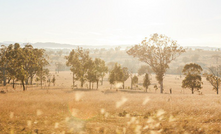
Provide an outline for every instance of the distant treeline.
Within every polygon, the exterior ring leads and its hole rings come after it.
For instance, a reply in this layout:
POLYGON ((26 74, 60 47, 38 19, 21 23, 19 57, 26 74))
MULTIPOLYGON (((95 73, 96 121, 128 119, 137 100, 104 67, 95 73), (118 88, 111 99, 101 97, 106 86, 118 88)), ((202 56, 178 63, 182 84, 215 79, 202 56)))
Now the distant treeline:
MULTIPOLYGON (((107 49, 103 48, 97 49, 99 48, 84 49, 90 52, 89 54, 93 59, 98 58, 100 58, 105 61, 108 67, 110 67, 115 64, 115 62, 119 63, 122 67, 126 67, 131 71, 138 74, 138 70, 142 67, 140 66, 147 65, 144 63, 139 61, 138 59, 131 56, 126 53, 126 50, 121 49, 121 47, 117 47, 115 48, 107 49)), ((181 54, 176 60, 170 63, 170 67, 166 72, 166 74, 174 74, 179 75, 182 73, 182 69, 185 65, 185 64, 194 62, 200 65, 201 65, 204 70, 208 70, 208 69, 212 63, 213 65, 215 61, 211 58, 213 54, 214 55, 219 54, 221 51, 218 49, 214 50, 214 49, 210 50, 196 49, 186 49, 186 52, 181 54)), ((50 66, 48 66, 49 70, 54 71, 68 71, 70 68, 66 66, 66 61, 65 56, 67 56, 71 51, 71 49, 46 49, 46 53, 48 56, 50 60, 49 62, 50 66)))

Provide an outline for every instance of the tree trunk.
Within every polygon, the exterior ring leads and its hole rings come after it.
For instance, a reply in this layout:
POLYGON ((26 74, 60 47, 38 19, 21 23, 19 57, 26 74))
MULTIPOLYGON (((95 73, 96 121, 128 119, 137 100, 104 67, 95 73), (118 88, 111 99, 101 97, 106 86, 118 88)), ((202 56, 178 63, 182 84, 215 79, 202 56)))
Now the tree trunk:
POLYGON ((132 76, 131 79, 131 89, 133 89, 132 80, 132 76))
POLYGON ((10 77, 8 80, 8 85, 10 83, 11 79, 10 77))
POLYGON ((23 90, 24 92, 25 90, 25 85, 24 80, 20 81, 22 82, 23 90))
POLYGON ((15 87, 15 85, 14 87, 15 83, 13 78, 13 90, 15 87))
POLYGON ((31 76, 30 79, 30 83, 32 86, 33 82, 33 76, 31 76))
POLYGON ((101 85, 103 85, 103 76, 102 78, 101 85))
POLYGON ((42 88, 42 83, 43 85, 42 79, 41 77, 41 90, 42 88))
POLYGON ((98 90, 99 81, 98 79, 97 82, 97 88, 98 90))
POLYGON ((6 74, 5 67, 3 67, 3 83, 4 81, 3 85, 6 86, 6 74))
POLYGON ((83 81, 81 81, 81 87, 83 87, 83 81))
POLYGON ((163 79, 160 83, 160 89, 161 91, 159 92, 163 93, 163 79))
MULTIPOLYGON (((75 86, 75 81, 74 72, 73 74, 73 90, 75 86)), ((55 86, 55 83, 54 84, 55 86)))
POLYGON ((124 81, 123 82, 123 90, 125 88, 124 81))
POLYGON ((41 88, 42 90, 42 86, 43 76, 43 68, 41 66, 41 88))
POLYGON ((194 94, 194 88, 192 88, 192 94, 194 94))
POLYGON ((28 77, 25 81, 26 85, 30 84, 28 82, 28 77))
MULTIPOLYGON (((217 78, 217 94, 219 94, 219 82, 218 82, 218 78, 217 78)), ((218 76, 217 76, 218 77, 218 76)))

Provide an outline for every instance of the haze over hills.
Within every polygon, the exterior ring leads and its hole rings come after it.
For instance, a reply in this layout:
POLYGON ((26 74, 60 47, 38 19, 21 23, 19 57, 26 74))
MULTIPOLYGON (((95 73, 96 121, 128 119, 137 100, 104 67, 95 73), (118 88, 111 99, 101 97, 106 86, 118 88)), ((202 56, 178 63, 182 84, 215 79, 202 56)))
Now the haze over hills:
MULTIPOLYGON (((41 48, 56 49, 74 49, 78 47, 79 46, 85 48, 98 48, 96 49, 103 48, 109 49, 114 48, 120 46, 122 50, 123 49, 126 49, 131 46, 135 44, 114 45, 76 45, 66 44, 50 42, 37 42, 35 43, 30 43, 33 47, 37 48, 41 48)), ((185 48, 198 49, 208 50, 212 50, 221 49, 221 47, 215 47, 203 46, 197 45, 199 46, 185 46, 185 48)), ((0 45, 4 45, 8 46, 10 44, 14 44, 15 42, 10 41, 6 41, 4 42, 0 42, 0 45)), ((16 42, 19 43, 23 48, 23 46, 27 44, 28 43, 20 42, 16 42)))

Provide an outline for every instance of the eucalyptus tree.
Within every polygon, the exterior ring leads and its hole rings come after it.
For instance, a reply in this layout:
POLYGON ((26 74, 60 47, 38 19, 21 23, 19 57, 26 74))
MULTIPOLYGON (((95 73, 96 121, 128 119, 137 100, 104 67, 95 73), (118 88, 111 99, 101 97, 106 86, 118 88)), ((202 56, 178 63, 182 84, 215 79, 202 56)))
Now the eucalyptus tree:
POLYGON ((8 70, 5 72, 7 72, 8 82, 9 83, 11 79, 13 82, 13 88, 15 88, 15 82, 17 74, 18 73, 17 70, 19 68, 18 61, 19 61, 18 56, 20 53, 21 52, 17 49, 19 49, 18 46, 15 50, 15 45, 17 44, 12 45, 14 44, 10 44, 7 48, 7 52, 5 56, 6 60, 5 63, 6 61, 7 67, 4 69, 8 70))
POLYGON ((33 65, 30 71, 29 70, 29 75, 31 83, 32 85, 33 76, 38 73, 39 74, 40 72, 41 76, 40 74, 41 79, 40 77, 41 81, 41 85, 42 87, 42 83, 43 77, 47 77, 49 73, 49 70, 46 68, 45 67, 49 64, 47 60, 47 55, 45 54, 45 50, 43 49, 34 49, 33 52, 35 57, 36 63, 37 64, 31 64, 33 65), (48 72, 46 73, 43 72, 48 72))
POLYGON ((31 46, 33 45, 28 44, 23 48, 20 47, 20 44, 16 43, 14 44, 10 44, 7 48, 6 46, 2 46, 0 54, 0 59, 2 71, 4 75, 2 76, 5 77, 7 76, 5 75, 7 72, 8 82, 13 79, 13 89, 14 87, 15 80, 21 81, 23 87, 23 91, 25 91, 26 90, 25 85, 25 81, 27 82, 30 77, 31 79, 31 84, 33 78, 36 73, 42 71, 42 68, 48 64, 47 60, 45 58, 43 49, 35 49, 31 46))
POLYGON ((15 74, 17 80, 21 81, 21 83, 23 87, 23 91, 27 90, 26 89, 25 85, 25 81, 28 77, 28 71, 25 67, 25 66, 29 61, 29 57, 27 56, 26 55, 24 51, 24 49, 22 49, 18 43, 15 43, 14 46, 14 53, 16 58, 14 59, 15 61, 14 66, 13 66, 16 72, 16 76, 15 74))
POLYGON ((156 33, 152 35, 151 36, 149 39, 145 38, 140 44, 134 46, 127 51, 128 54, 138 58, 141 61, 147 63, 156 74, 156 78, 158 81, 160 85, 161 91, 162 94, 163 92, 163 83, 164 75, 167 70, 169 67, 169 63, 170 63, 178 57, 181 53, 185 52, 185 49, 182 47, 178 46, 177 41, 175 41, 164 35, 159 35, 156 33))
MULTIPOLYGON (((13 89, 14 87, 14 81, 17 80, 21 81, 23 87, 23 91, 25 91, 25 87, 24 83, 26 78, 27 78, 27 74, 28 74, 24 67, 28 59, 28 55, 27 57, 22 50, 22 49, 18 43, 13 44, 15 45, 11 44, 8 47, 4 46, 3 46, 1 50, 1 63, 3 71, 3 77, 6 77, 6 72, 9 82, 8 80, 8 84, 12 78, 13 82, 13 89)), ((5 86, 5 83, 4 84, 5 86)))
POLYGON ((1 73, 1 77, 3 78, 1 78, 3 81, 3 85, 6 86, 6 70, 8 63, 8 59, 6 58, 7 52, 7 47, 4 45, 2 45, 0 51, 0 59, 1 73))
MULTIPOLYGON (((136 84, 138 83, 138 78, 135 74, 132 79, 132 86, 136 84)), ((132 88, 133 88, 134 87, 132 87, 132 88)))
POLYGON ((203 70, 201 66, 197 64, 193 63, 189 63, 191 64, 186 64, 184 67, 182 72, 183 72, 185 76, 186 74, 186 76, 182 82, 182 88, 190 88, 192 92, 192 95, 196 89, 198 92, 202 87, 202 81, 201 74, 203 70))
POLYGON ((47 78, 49 78, 50 75, 49 70, 50 69, 44 68, 46 69, 42 69, 42 70, 37 72, 36 75, 36 81, 40 81, 41 87, 42 89, 43 87, 43 82, 46 82, 47 78))
POLYGON ((209 74, 206 76, 206 80, 212 85, 214 90, 215 90, 218 95, 219 93, 219 88, 221 83, 221 79, 217 76, 213 74, 209 74))
POLYGON ((144 88, 145 87, 147 93, 147 90, 150 84, 151 84, 150 81, 148 73, 146 73, 144 77, 143 84, 144 88))
POLYGON ((79 55, 78 50, 81 48, 79 48, 76 50, 73 49, 69 54, 70 55, 65 57, 67 60, 66 65, 69 66, 70 66, 70 70, 71 70, 73 74, 72 78, 73 84, 73 88, 75 85, 75 80, 77 80, 77 76, 76 75, 78 70, 80 66, 79 55))
POLYGON ((212 58, 214 58, 216 60, 216 64, 217 64, 215 68, 215 66, 209 67, 210 74, 207 74, 206 79, 213 87, 213 89, 217 92, 215 93, 219 94, 219 89, 221 82, 220 76, 221 72, 220 70, 221 66, 219 64, 219 60, 221 57, 218 55, 213 55, 212 58))
POLYGON ((127 67, 123 67, 122 69, 123 73, 123 80, 122 78, 123 86, 123 90, 125 87, 125 82, 129 77, 130 76, 129 71, 127 67))
MULTIPOLYGON (((87 72, 86 77, 89 83, 89 88, 91 88, 91 86, 93 90, 93 87, 94 86, 92 86, 94 82, 97 82, 98 76, 97 71, 95 67, 96 66, 94 61, 91 59, 89 59, 88 64, 91 66, 88 66, 88 68, 87 72)), ((98 89, 98 84, 97 87, 98 89)))
POLYGON ((81 86, 82 88, 84 83, 87 79, 87 73, 88 69, 90 66, 90 62, 89 62, 91 58, 89 56, 89 52, 88 50, 84 50, 83 48, 78 47, 76 50, 74 49, 70 52, 68 56, 66 56, 67 61, 66 64, 68 66, 70 66, 70 70, 72 71, 73 75, 73 87, 75 84, 75 80, 79 80, 81 82, 81 86))
POLYGON ((147 73, 151 73, 152 71, 152 69, 147 65, 143 65, 139 68, 138 73, 138 75, 142 75, 147 73))
POLYGON ((112 69, 109 75, 109 78, 108 79, 111 85, 118 83, 124 82, 123 81, 124 74, 120 64, 116 63, 115 64, 115 65, 113 69, 113 71, 112 69))
POLYGON ((95 58, 94 63, 95 73, 96 77, 97 87, 98 89, 98 84, 100 79, 101 81, 102 86, 103 84, 103 79, 107 72, 108 72, 108 68, 105 64, 105 61, 99 58, 95 58))
MULTIPOLYGON (((49 64, 47 60, 47 55, 45 55, 45 51, 46 50, 42 49, 33 48, 33 46, 29 44, 27 44, 23 49, 24 54, 28 57, 27 61, 25 65, 25 70, 29 71, 28 72, 28 75, 26 80, 26 84, 29 84, 29 80, 31 85, 32 84, 33 78, 37 73, 40 74, 38 73, 42 74, 41 72, 45 69, 43 68, 49 64)), ((43 77, 45 76, 40 76, 43 77)), ((41 82, 42 84, 42 81, 41 82)))

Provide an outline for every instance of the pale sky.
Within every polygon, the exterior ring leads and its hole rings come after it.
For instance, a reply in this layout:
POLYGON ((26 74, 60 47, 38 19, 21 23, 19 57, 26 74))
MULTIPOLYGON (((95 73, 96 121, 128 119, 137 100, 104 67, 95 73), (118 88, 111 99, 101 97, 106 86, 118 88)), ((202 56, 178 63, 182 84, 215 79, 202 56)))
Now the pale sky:
POLYGON ((21 42, 29 42, 33 43, 38 42, 47 42, 66 43, 74 45, 114 45, 131 44, 131 45, 140 43, 145 37, 149 37, 152 33, 164 34, 173 39, 178 41, 181 46, 204 46, 221 47, 221 0, 0 0, 0 42, 8 41, 21 42))

